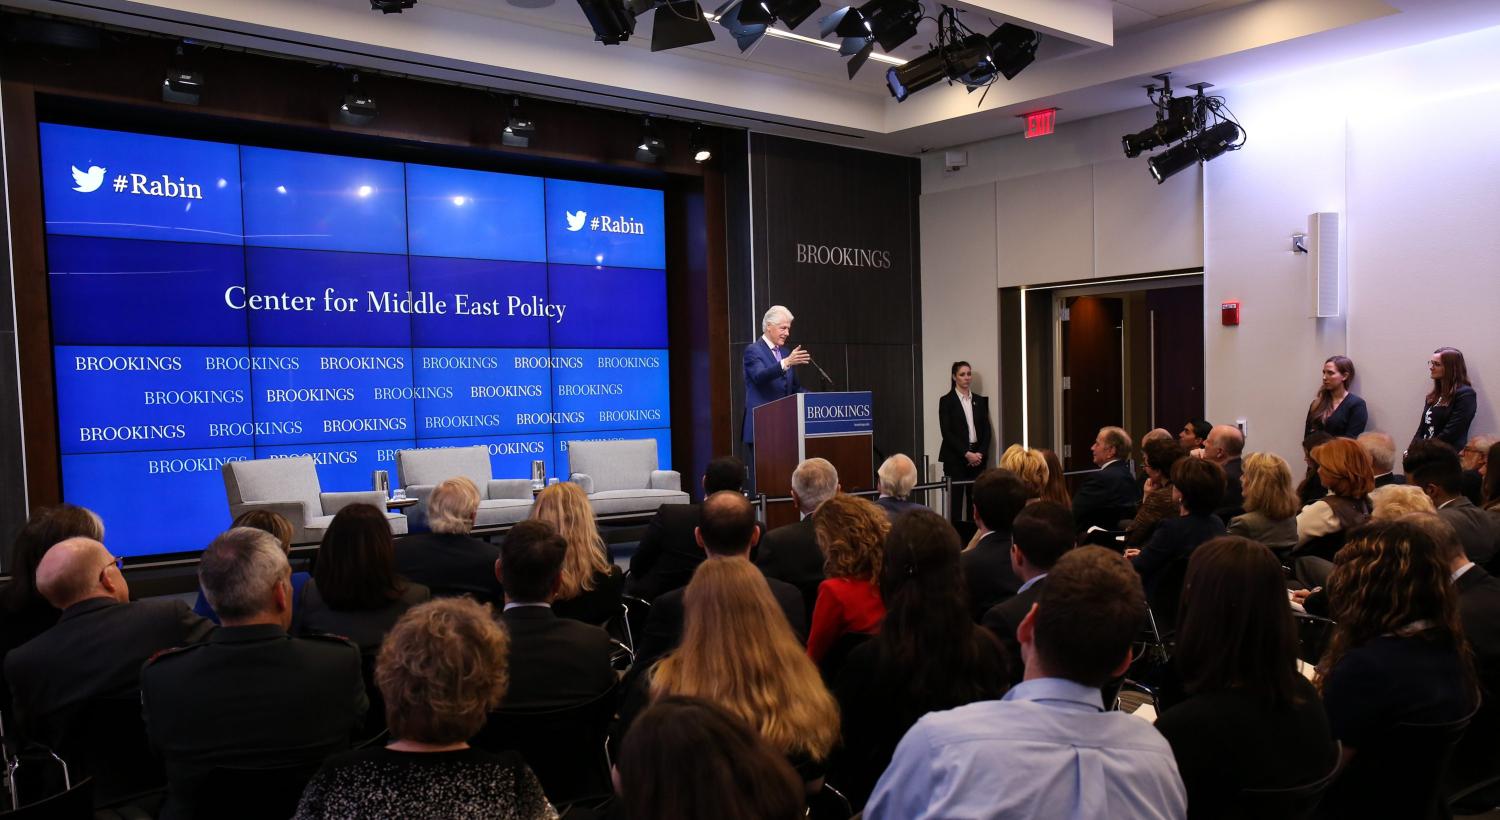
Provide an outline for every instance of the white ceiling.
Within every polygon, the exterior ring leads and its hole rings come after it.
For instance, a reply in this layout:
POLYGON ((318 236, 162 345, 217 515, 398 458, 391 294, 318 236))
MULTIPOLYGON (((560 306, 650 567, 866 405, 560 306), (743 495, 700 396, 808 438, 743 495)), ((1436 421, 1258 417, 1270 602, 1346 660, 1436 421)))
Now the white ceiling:
MULTIPOLYGON (((846 79, 843 57, 813 44, 768 37, 744 55, 717 25, 715 43, 650 53, 650 17, 641 20, 630 42, 608 47, 598 44, 575 0, 555 0, 540 8, 521 8, 499 0, 419 0, 417 7, 397 16, 372 12, 365 0, 2 0, 6 5, 377 69, 791 135, 907 154, 987 139, 1020 130, 1019 113, 1057 106, 1059 123, 1141 106, 1149 76, 1171 70, 1176 85, 1208 80, 1230 95, 1237 84, 1500 24, 1500 1, 1481 0, 962 0, 966 21, 982 32, 993 22, 1012 21, 1047 32, 1037 61, 1010 82, 1000 80, 982 96, 940 84, 897 104, 884 88, 885 63, 870 61, 853 81, 846 79)), ((930 46, 935 26, 925 21, 917 37, 896 50, 896 58, 917 57, 930 46)), ((816 38, 819 18, 838 7, 826 2, 796 33, 816 38)))

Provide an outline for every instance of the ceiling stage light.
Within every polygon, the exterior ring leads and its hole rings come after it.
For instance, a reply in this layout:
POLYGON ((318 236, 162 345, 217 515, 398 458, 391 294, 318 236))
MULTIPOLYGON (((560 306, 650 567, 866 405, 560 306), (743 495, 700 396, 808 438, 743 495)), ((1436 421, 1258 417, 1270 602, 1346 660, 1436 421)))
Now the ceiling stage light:
POLYGON ((644 122, 643 130, 640 141, 636 148, 635 157, 638 162, 655 164, 665 152, 665 142, 656 134, 648 117, 644 122))
POLYGON ((595 40, 606 45, 615 45, 627 40, 634 33, 635 15, 621 0, 577 0, 595 33, 595 40))
POLYGON ((359 73, 351 73, 349 88, 336 112, 340 121, 350 125, 366 125, 374 120, 378 112, 375 97, 360 85, 359 73))
POLYGON ((502 144, 507 147, 528 148, 535 131, 535 123, 520 110, 518 97, 512 99, 512 109, 508 116, 501 135, 502 144))

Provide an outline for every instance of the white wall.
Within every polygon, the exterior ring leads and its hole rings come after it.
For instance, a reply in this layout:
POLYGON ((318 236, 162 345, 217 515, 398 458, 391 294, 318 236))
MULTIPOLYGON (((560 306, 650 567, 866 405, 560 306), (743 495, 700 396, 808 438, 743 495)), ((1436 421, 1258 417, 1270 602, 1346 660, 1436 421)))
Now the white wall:
MULTIPOLYGON (((1302 415, 1314 392, 1322 359, 1339 352, 1353 357, 1360 373, 1354 388, 1370 402, 1373 427, 1389 431, 1403 445, 1413 432, 1427 383, 1423 361, 1436 345, 1463 348, 1481 401, 1473 433, 1500 430, 1491 389, 1500 390, 1500 325, 1488 316, 1500 302, 1500 123, 1500 83, 1494 79, 1494 54, 1500 51, 1499 27, 1241 87, 1220 88, 1249 134, 1247 147, 1206 165, 1200 181, 1183 175, 1152 186, 1142 160, 1122 160, 1118 137, 1151 122, 1147 108, 1065 125, 1054 136, 1028 142, 1016 136, 966 147, 970 166, 956 173, 943 170, 941 154, 923 158, 924 366, 929 373, 946 372, 955 333, 937 326, 950 311, 997 304, 975 269, 993 264, 993 284, 1004 286, 1191 266, 1195 247, 1205 270, 1206 400, 1211 420, 1247 419, 1250 448, 1276 451, 1298 465, 1302 415), (1311 319, 1307 258, 1290 252, 1290 234, 1305 231, 1309 213, 1332 210, 1344 214, 1347 272, 1346 318, 1311 319), (998 237, 995 251, 964 262, 954 238, 965 230, 998 237), (992 190, 999 201, 995 211, 948 207, 964 190, 976 200, 992 190), (1241 300, 1242 325, 1225 329, 1216 318, 1218 301, 1241 300), (1083 188, 1090 191, 1088 235, 1082 234, 1083 188), (941 207, 946 234, 928 232, 941 207), (1029 196, 1035 209, 1016 205, 1029 196)), ((965 349, 998 348, 998 335, 980 339, 961 335, 965 349)), ((936 416, 929 418, 927 440, 935 453, 936 416)))

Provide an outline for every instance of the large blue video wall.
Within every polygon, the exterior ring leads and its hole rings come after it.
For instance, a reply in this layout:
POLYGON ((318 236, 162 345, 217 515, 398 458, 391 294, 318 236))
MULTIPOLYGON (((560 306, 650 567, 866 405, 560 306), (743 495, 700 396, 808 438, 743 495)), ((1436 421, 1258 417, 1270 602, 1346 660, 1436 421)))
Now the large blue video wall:
POLYGON ((311 455, 324 491, 369 489, 374 469, 395 472, 395 452, 409 448, 482 444, 490 450, 494 477, 529 477, 532 460, 545 460, 549 475, 566 474, 568 441, 655 437, 664 470, 670 460, 664 221, 662 191, 48 124, 40 125, 58 424, 64 499, 99 511, 115 554, 136 555, 201 549, 229 520, 220 467, 229 460, 311 455))

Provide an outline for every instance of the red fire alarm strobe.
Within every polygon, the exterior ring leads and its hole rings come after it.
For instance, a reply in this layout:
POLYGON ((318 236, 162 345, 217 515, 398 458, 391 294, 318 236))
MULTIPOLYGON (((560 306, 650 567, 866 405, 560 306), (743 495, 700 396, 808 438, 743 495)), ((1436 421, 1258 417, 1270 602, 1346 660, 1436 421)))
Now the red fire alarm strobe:
POLYGON ((1240 324, 1240 301, 1227 301, 1221 303, 1221 315, 1222 325, 1227 326, 1236 326, 1240 324))

